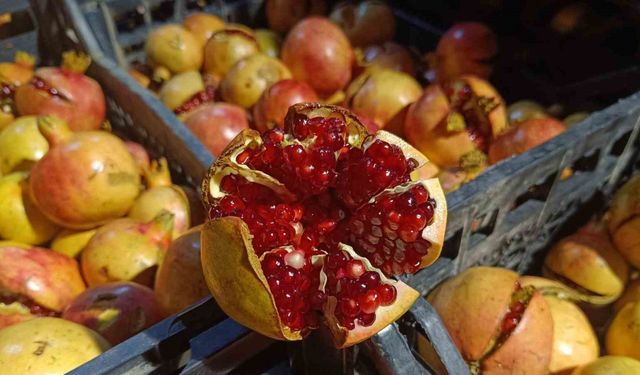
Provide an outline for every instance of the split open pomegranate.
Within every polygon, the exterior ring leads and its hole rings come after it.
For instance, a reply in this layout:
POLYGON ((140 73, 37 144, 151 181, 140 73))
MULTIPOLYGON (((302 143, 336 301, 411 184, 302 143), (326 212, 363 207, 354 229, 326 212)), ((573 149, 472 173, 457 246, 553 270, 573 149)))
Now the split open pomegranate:
POLYGON ((202 233, 202 263, 208 286, 220 306, 230 317, 263 334, 279 339, 296 340, 325 323, 332 332, 336 346, 344 347, 363 341, 402 315, 418 297, 418 293, 405 284, 389 277, 415 272, 433 263, 440 254, 446 223, 446 202, 438 180, 413 181, 410 175, 428 163, 427 159, 399 138, 383 131, 370 135, 354 115, 343 108, 304 102, 290 107, 285 120, 285 130, 275 128, 261 134, 253 130, 246 130, 236 137, 214 163, 203 183, 203 196, 210 218, 202 233))

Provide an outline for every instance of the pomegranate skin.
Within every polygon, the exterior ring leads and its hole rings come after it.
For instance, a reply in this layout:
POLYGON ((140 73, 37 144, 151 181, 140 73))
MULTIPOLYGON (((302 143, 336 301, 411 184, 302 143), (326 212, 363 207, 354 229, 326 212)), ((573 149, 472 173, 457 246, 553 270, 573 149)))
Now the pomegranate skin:
POLYGON ((79 295, 67 306, 62 315, 64 319, 80 324, 97 332, 113 345, 117 344, 160 321, 165 316, 152 290, 147 287, 131 282, 115 282, 87 289, 79 295))
POLYGON ((252 30, 247 30, 243 27, 239 27, 228 25, 226 28, 217 32, 212 35, 206 44, 204 52, 204 60, 203 71, 213 76, 217 79, 222 79, 236 63, 249 56, 259 53, 260 49, 252 30))
POLYGON ((172 24, 166 24, 152 31, 149 35, 145 45, 145 52, 149 63, 155 67, 161 67, 167 69, 174 74, 192 70, 199 70, 203 61, 203 52, 198 38, 180 25, 172 24))
POLYGON ((262 132, 271 129, 275 127, 284 128, 284 119, 289 107, 297 103, 312 102, 316 102, 319 100, 317 95, 313 89, 305 82, 290 79, 286 79, 273 84, 269 89, 265 90, 253 109, 253 117, 256 129, 262 132))
POLYGON ((35 76, 45 82, 49 86, 56 89, 64 98, 50 94, 44 90, 36 88, 32 83, 19 86, 15 95, 16 108, 21 115, 53 115, 67 122, 72 131, 84 131, 100 129, 105 118, 106 110, 106 103, 104 94, 99 84, 91 78, 83 74, 62 68, 44 67, 35 71, 35 76))
POLYGON ((294 78, 306 82, 322 97, 327 97, 344 87, 351 80, 351 70, 354 60, 354 55, 348 39, 340 29, 325 18, 319 17, 309 17, 297 24, 288 34, 283 44, 282 51, 282 59, 289 68, 294 78))
POLYGON ((395 32, 395 17, 391 8, 384 1, 368 0, 355 5, 347 3, 338 4, 330 14, 330 20, 340 26, 347 36, 353 46, 362 47, 385 42, 393 39, 395 32))
POLYGON ((640 374, 640 361, 629 357, 608 355, 599 358, 596 360, 586 365, 580 367, 574 370, 570 375, 615 375, 640 374))
POLYGON ((564 132, 566 129, 565 125, 561 122, 552 118, 534 118, 525 121, 509 129, 497 137, 490 146, 489 151, 489 163, 494 164, 511 156, 518 155, 531 149, 551 139, 564 132))
POLYGON ((29 320, 36 318, 36 316, 31 314, 28 309, 16 302, 8 305, 0 303, 0 331, 4 328, 24 321, 29 320))
POLYGON ((224 28, 225 25, 223 20, 215 15, 199 12, 188 15, 183 22, 183 26, 195 37, 202 49, 210 37, 216 32, 224 28))
POLYGON ((198 138, 207 148, 214 155, 219 155, 226 145, 239 133, 244 129, 248 129, 249 125, 245 110, 238 106, 226 103, 211 103, 203 106, 196 110, 186 119, 185 124, 198 138))
POLYGON ((497 42, 494 33, 486 26, 480 23, 470 22, 454 24, 441 38, 436 49, 436 74, 438 82, 445 82, 463 75, 471 74, 486 79, 491 75, 492 67, 488 62, 497 52, 497 42))
POLYGON ((52 221, 66 228, 75 229, 89 229, 126 214, 134 202, 140 191, 140 178, 138 167, 123 141, 110 133, 99 131, 72 133, 60 123, 49 121, 44 118, 39 120, 38 127, 50 144, 50 151, 31 169, 30 182, 30 193, 37 207, 52 221))
POLYGON ((325 13, 326 9, 326 4, 325 0, 266 0, 265 11, 269 28, 280 33, 286 33, 295 25, 305 17, 309 15, 320 15, 325 13))
POLYGON ((386 42, 379 45, 373 45, 366 48, 363 52, 363 61, 365 64, 369 64, 402 72, 414 76, 416 72, 416 65, 411 54, 407 48, 394 42, 386 42))

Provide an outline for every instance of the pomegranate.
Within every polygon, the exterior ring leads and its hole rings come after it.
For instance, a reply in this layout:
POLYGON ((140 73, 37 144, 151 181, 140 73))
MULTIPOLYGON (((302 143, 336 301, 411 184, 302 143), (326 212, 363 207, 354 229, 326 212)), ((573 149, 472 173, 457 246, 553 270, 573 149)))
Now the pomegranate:
POLYGON ((65 229, 59 232, 51 242, 51 249, 57 252, 73 258, 78 257, 86 245, 96 232, 96 229, 92 229, 83 231, 77 231, 65 229))
POLYGON ((228 27, 213 34, 205 46, 204 55, 205 55, 203 68, 204 72, 212 75, 220 79, 225 76, 230 69, 238 62, 243 59, 259 52, 259 46, 254 34, 250 31, 244 31, 238 28, 228 28, 228 27))
POLYGON ((29 310, 31 314, 38 316, 56 316, 79 294, 86 289, 79 270, 76 260, 50 250, 36 247, 27 249, 11 246, 0 247, 0 302, 5 305, 15 303, 29 310))
POLYGON ((255 29, 255 35, 260 51, 266 55, 273 58, 278 58, 280 54, 282 39, 279 35, 274 32, 270 30, 264 29, 255 29))
POLYGON ((536 102, 527 100, 522 100, 511 104, 507 108, 507 115, 509 124, 515 124, 523 122, 532 119, 541 119, 551 117, 546 111, 546 109, 536 102))
POLYGON ((314 90, 305 82, 289 79, 285 79, 274 84, 269 88, 265 90, 256 104, 253 108, 253 118, 256 130, 265 131, 275 127, 284 128, 284 122, 285 116, 289 107, 295 104, 309 102, 317 102, 318 98, 314 90))
POLYGON ((164 210, 174 214, 173 227, 173 238, 177 237, 186 231, 191 225, 190 203, 187 194, 178 186, 173 184, 170 175, 168 164, 165 158, 162 158, 157 161, 154 161, 146 171, 145 176, 147 186, 147 190, 141 193, 129 212, 128 217, 141 222, 147 222, 151 220, 164 210))
POLYGON ((427 298, 442 318, 445 326, 463 357, 468 363, 472 373, 495 374, 547 374, 552 355, 553 333, 553 324, 552 315, 547 303, 541 294, 535 287, 522 285, 522 280, 516 273, 506 269, 486 267, 472 267, 439 285, 427 298))
POLYGON ((158 300, 163 309, 170 314, 177 313, 210 294, 205 281, 200 256, 200 243, 201 227, 195 227, 173 241, 167 251, 166 255, 157 272, 154 289, 158 300))
POLYGON ((397 137, 385 132, 369 135, 353 114, 339 107, 307 103, 292 105, 285 119, 286 133, 277 127, 260 135, 252 130, 242 131, 219 156, 203 182, 203 198, 211 219, 202 231, 202 262, 206 281, 219 306, 232 318, 265 335, 278 339, 297 340, 319 326, 321 319, 326 322, 338 347, 353 345, 374 334, 404 313, 419 294, 401 282, 392 281, 387 276, 414 272, 436 261, 441 249, 446 221, 446 202, 437 180, 411 181, 410 174, 428 161, 397 137))
POLYGON ((356 5, 348 3, 341 3, 336 6, 329 16, 332 22, 336 23, 344 32, 353 46, 360 47, 365 47, 370 45, 383 43, 392 40, 395 34, 395 17, 392 10, 385 2, 376 0, 365 0, 356 5))
POLYGON ((366 66, 371 65, 386 68, 405 73, 411 76, 415 76, 416 70, 414 59, 410 51, 405 47, 399 44, 392 42, 385 42, 384 44, 372 45, 363 50, 362 63, 366 66))
POLYGON ((471 76, 463 76, 447 84, 441 85, 433 84, 426 87, 422 96, 410 106, 405 119, 404 130, 407 140, 415 147, 422 152, 433 162, 442 168, 459 166, 463 163, 468 164, 477 164, 483 161, 478 152, 486 153, 492 140, 506 128, 505 106, 501 97, 489 83, 479 78, 471 76))
POLYGON ((197 12, 189 15, 184 19, 183 24, 184 28, 190 32, 196 39, 202 50, 211 36, 216 32, 222 30, 225 26, 224 21, 220 18, 211 14, 201 12, 197 12))
POLYGON ((138 166, 140 173, 143 174, 145 170, 149 168, 150 164, 150 158, 148 153, 144 147, 140 144, 135 142, 129 141, 125 141, 125 144, 129 152, 138 166))
POLYGON ((0 330, 6 327, 28 320, 36 318, 36 315, 31 314, 30 310, 18 302, 14 302, 9 304, 0 303, 0 330))
POLYGON ((611 303, 621 295, 628 278, 629 268, 625 261, 614 248, 606 234, 590 225, 556 243, 546 256, 544 262, 544 270, 550 276, 579 289, 590 295, 603 297, 603 303, 611 303))
POLYGON ((493 140, 489 148, 489 162, 493 164, 515 155, 518 155, 544 143, 562 133, 566 130, 565 125, 561 122, 552 118, 547 118, 537 119, 533 118, 520 123, 508 129, 493 140))
POLYGON ((637 360, 640 359, 640 303, 635 302, 631 303, 627 303, 621 310, 617 312, 606 333, 606 348, 608 354, 624 356, 633 358, 637 360))
MULTIPOLYGON (((199 38, 180 25, 174 24, 165 24, 155 29, 149 34, 145 44, 145 51, 148 63, 157 69, 167 69, 171 74, 175 74, 193 70, 199 70, 203 62, 203 52, 199 38)), ((155 74, 157 76, 165 74, 155 74)))
POLYGON ((62 315, 64 319, 83 325, 97 332, 111 344, 115 345, 140 332, 161 320, 164 314, 152 290, 144 286, 131 282, 114 282, 90 288, 78 296, 67 306, 62 315))
POLYGON ((14 171, 28 171, 33 165, 37 161, 43 157, 47 152, 49 148, 48 142, 41 134, 38 129, 36 116, 23 116, 9 124, 0 131, 0 174, 8 174, 14 171))
POLYGON ((628 283, 626 287, 624 292, 616 302, 615 301, 614 308, 615 312, 619 312, 623 307, 630 303, 635 303, 640 301, 640 279, 635 279, 628 283))
POLYGON ((82 251, 81 264, 84 277, 88 285, 92 287, 114 281, 133 281, 148 286, 152 286, 157 267, 161 262, 170 243, 173 226, 173 215, 167 211, 163 211, 151 221, 146 223, 141 223, 129 218, 115 220, 99 228, 82 251))
POLYGON ((607 355, 599 358, 596 360, 586 365, 579 367, 571 375, 617 375, 636 374, 640 374, 640 361, 628 357, 607 355))
POLYGON ((562 290, 564 286, 551 280, 533 276, 525 276, 521 278, 523 285, 532 285, 543 294, 545 300, 549 307, 553 322, 553 349, 549 366, 549 371, 553 374, 563 374, 574 368, 591 362, 597 358, 600 351, 597 337, 587 317, 577 305, 570 301, 561 293, 554 293, 553 290, 562 290))
POLYGON ((81 325, 58 318, 40 318, 26 321, 6 328, 0 331, 0 368, 7 369, 12 374, 62 374, 67 373, 109 349, 109 344, 97 333, 81 325))
POLYGON ((13 121, 14 121, 16 113, 14 98, 16 88, 30 81, 33 76, 33 66, 36 59, 27 53, 18 50, 15 58, 15 62, 0 62, 0 130, 13 121))
POLYGON ((283 34, 287 32, 300 21, 307 16, 312 15, 321 15, 326 13, 326 0, 266 0, 265 10, 269 28, 275 31, 283 34))
POLYGON ((369 133, 375 133, 383 127, 379 125, 375 122, 375 121, 368 117, 364 115, 360 114, 355 114, 358 119, 365 127, 369 133))
POLYGON ((348 39, 340 29, 325 18, 319 17, 309 17, 297 24, 287 35, 282 48, 282 59, 289 68, 295 79, 305 81, 322 97, 328 97, 340 90, 351 80, 351 70, 354 59, 354 54, 348 39))
POLYGON ((570 128, 579 123, 580 123, 590 116, 590 113, 586 112, 576 112, 571 114, 564 118, 563 122, 567 128, 570 128))
POLYGON ((637 268, 640 266, 640 254, 637 253, 640 251, 640 243, 638 240, 638 235, 640 228, 640 217, 636 216, 623 223, 613 234, 613 241, 617 249, 628 262, 633 266, 637 268))
POLYGON ((44 117, 38 119, 38 128, 50 145, 50 151, 31 169, 30 182, 30 193, 37 207, 52 221, 66 228, 75 229, 89 229, 126 214, 134 202, 140 191, 140 177, 137 166, 123 141, 108 132, 96 131, 73 133, 60 122, 44 117))
POLYGON ((61 67, 43 67, 36 70, 30 83, 19 86, 16 90, 15 97, 16 108, 21 115, 53 115, 67 122, 72 130, 77 131, 97 130, 102 126, 106 112, 106 103, 104 94, 99 84, 95 80, 83 74, 91 61, 87 55, 79 54, 72 52, 65 52, 63 56, 63 62, 61 67))
POLYGON ((434 71, 438 82, 444 83, 464 75, 473 75, 487 80, 493 71, 491 61, 497 53, 497 43, 495 35, 485 24, 473 22, 466 22, 453 25, 439 40, 435 53, 434 71))
POLYGON ((287 67, 279 60, 263 54, 255 54, 236 63, 226 74, 220 84, 221 97, 227 102, 235 104, 247 109, 253 106, 258 100, 264 91, 279 80, 291 78, 291 73, 287 67))
POLYGON ((214 101, 214 88, 206 86, 203 78, 198 71, 188 71, 176 75, 164 83, 159 92, 159 98, 167 107, 182 118, 187 117, 189 113, 203 104, 214 101))
POLYGON ((23 172, 18 172, 0 177, 0 238, 32 245, 39 245, 51 240, 58 230, 57 226, 47 219, 34 205, 28 193, 28 174, 23 172))
POLYGON ((617 191, 612 199, 610 207, 607 216, 608 228, 609 232, 613 237, 622 224, 632 219, 636 216, 640 214, 640 175, 636 175, 627 182, 617 191))
POLYGON ((404 121, 405 108, 420 98, 423 90, 416 80, 407 74, 389 69, 371 67, 351 82, 346 91, 344 105, 349 108, 357 114, 361 114, 371 119, 385 128, 390 126, 394 121, 401 125, 404 121))
POLYGON ((237 105, 225 103, 210 103, 202 106, 188 116, 184 123, 189 128, 213 155, 220 155, 227 143, 243 130, 249 128, 249 124, 245 110, 237 105))

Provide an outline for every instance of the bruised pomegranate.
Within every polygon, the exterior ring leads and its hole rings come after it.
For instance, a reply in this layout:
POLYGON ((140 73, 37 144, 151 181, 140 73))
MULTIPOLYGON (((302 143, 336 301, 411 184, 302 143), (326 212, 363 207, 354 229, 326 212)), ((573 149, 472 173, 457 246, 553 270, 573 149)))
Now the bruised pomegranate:
POLYGON ((363 50, 362 62, 365 66, 370 65, 386 68, 405 73, 411 76, 414 76, 416 72, 415 62, 411 53, 407 48, 399 44, 392 42, 387 42, 377 45, 372 45, 363 50))
POLYGON ((161 262, 170 243, 173 226, 173 214, 164 211, 147 223, 141 223, 129 218, 115 220, 99 228, 82 251, 81 264, 84 277, 89 286, 95 286, 114 281, 133 281, 148 286, 152 286, 157 267, 161 262))
POLYGON ((529 119, 510 128, 494 139, 489 148, 489 163, 494 164, 511 156, 518 155, 544 143, 562 133, 566 130, 565 125, 561 122, 552 118, 544 118, 542 119, 529 119))
POLYGON ((464 75, 472 75, 486 79, 491 75, 492 69, 491 61, 497 53, 497 43, 495 35, 488 27, 481 23, 471 22, 454 24, 439 40, 435 53, 434 69, 438 82, 446 82, 464 75))
POLYGON ((49 149, 49 145, 47 141, 38 130, 37 121, 37 117, 33 116, 23 116, 10 123, 4 128, 0 130, 0 174, 8 174, 14 171, 27 171, 40 159, 46 154, 49 149))
POLYGON ((287 67, 279 60, 260 53, 248 57, 235 64, 226 74, 220 84, 220 90, 222 98, 227 102, 235 104, 247 109, 253 106, 258 100, 264 91, 277 82, 283 79, 287 79, 291 78, 291 73, 287 67))
POLYGON ((216 32, 224 28, 225 24, 223 20, 216 16, 208 13, 197 12, 189 15, 183 20, 183 26, 196 38, 202 50, 204 48, 209 38, 216 32))
POLYGON ((38 316, 56 316, 79 294, 85 290, 85 285, 80 274, 77 260, 47 249, 34 247, 29 249, 20 248, 13 246, 2 246, 0 250, 0 304, 8 305, 15 303, 28 310, 30 314, 38 316))
POLYGON ((249 128, 249 124, 246 112, 243 108, 233 104, 217 102, 217 103, 206 104, 189 114, 185 121, 185 125, 189 128, 213 155, 219 155, 228 143, 231 140, 242 131, 249 128))
POLYGON ((495 374, 547 374, 552 354, 553 334, 553 322, 550 310, 541 293, 532 286, 524 286, 518 274, 506 269, 486 267, 473 267, 446 281, 435 289, 428 298, 443 320, 445 326, 463 357, 468 363, 472 373, 495 374))
POLYGON ((225 76, 230 69, 238 62, 243 59, 259 52, 259 46, 252 32, 243 30, 238 28, 228 28, 228 27, 213 34, 208 41, 205 47, 203 71, 220 79, 225 76))
POLYGON ((422 96, 410 106, 405 119, 404 130, 407 140, 415 147, 422 152, 433 162, 442 168, 461 166, 461 164, 479 164, 486 160, 486 153, 492 140, 506 128, 505 104, 499 94, 488 82, 474 76, 464 76, 445 84, 433 84, 426 87, 422 96))
POLYGON ((260 98, 253 109, 253 118, 256 129, 260 131, 266 131, 275 127, 284 128, 284 119, 289 107, 295 104, 309 102, 317 102, 318 98, 314 90, 305 82, 289 79, 285 79, 274 84, 263 92, 260 98))
POLYGON ((52 221, 66 228, 75 229, 89 229, 126 214, 133 204, 140 191, 140 175, 136 164, 123 141, 114 135, 104 131, 92 131, 73 133, 61 122, 42 117, 38 119, 38 128, 50 145, 50 151, 32 168, 29 181, 31 195, 37 207, 52 221))
POLYGON ((194 303, 202 299, 210 294, 205 281, 200 256, 200 238, 202 226, 191 229, 173 241, 169 247, 156 275, 154 289, 157 299, 164 310, 170 314, 178 313, 194 303))
POLYGON ((203 62, 203 55, 202 46, 199 39, 185 28, 180 25, 174 24, 165 24, 152 31, 148 36, 145 45, 145 51, 147 59, 150 65, 157 69, 167 69, 171 74, 175 74, 193 70, 199 70, 203 62))
POLYGON ((53 115, 67 122, 70 128, 75 131, 97 130, 102 126, 106 112, 106 103, 104 94, 99 84, 95 80, 83 74, 91 62, 88 56, 67 51, 63 56, 63 62, 61 67, 43 67, 36 70, 30 83, 22 85, 16 89, 15 98, 16 108, 21 115, 53 115))
POLYGON ((79 295, 68 305, 62 314, 62 318, 85 326, 97 332, 111 344, 115 345, 140 332, 161 320, 164 314, 152 290, 144 286, 131 282, 114 282, 90 288, 79 295))
POLYGON ((401 282, 392 281, 387 276, 414 272, 429 265, 438 257, 442 244, 446 219, 446 202, 437 180, 412 181, 410 175, 428 161, 399 138, 385 132, 369 135, 354 115, 338 107, 308 103, 292 105, 285 119, 286 133, 277 127, 261 135, 249 129, 240 134, 217 159, 203 183, 204 199, 211 221, 205 225, 202 236, 202 262, 208 286, 221 307, 229 316, 265 335, 279 339, 297 340, 325 320, 338 347, 353 345, 371 336, 404 313, 417 297, 417 293, 401 282), (251 290, 255 295, 239 300, 236 296, 251 290))
POLYGON ((325 18, 319 17, 309 17, 297 24, 287 35, 282 48, 282 59, 289 68, 294 78, 306 82, 322 97, 328 97, 343 88, 351 79, 351 71, 354 60, 354 55, 349 41, 340 28, 333 24, 325 18))
POLYGON ((365 47, 370 45, 383 43, 392 40, 395 34, 395 17, 392 10, 385 2, 376 0, 365 0, 356 5, 348 3, 341 3, 336 6, 329 16, 332 22, 336 23, 343 30, 353 46, 360 47, 365 47))
POLYGON ((164 210, 173 214, 173 239, 186 231, 191 225, 191 220, 190 203, 187 195, 182 188, 172 183, 168 165, 166 159, 162 158, 157 161, 154 161, 151 165, 145 172, 145 177, 147 188, 136 200, 128 213, 128 217, 141 222, 147 222, 151 220, 164 210))
POLYGON ((361 114, 369 118, 384 128, 394 127, 393 122, 397 123, 396 127, 402 129, 406 107, 419 99, 422 93, 422 88, 415 79, 405 73, 383 68, 371 67, 351 82, 346 91, 344 105, 359 115, 361 114))
POLYGON ((265 10, 269 28, 280 33, 286 33, 295 25, 305 17, 311 15, 321 15, 325 13, 326 9, 326 0, 266 0, 265 10))

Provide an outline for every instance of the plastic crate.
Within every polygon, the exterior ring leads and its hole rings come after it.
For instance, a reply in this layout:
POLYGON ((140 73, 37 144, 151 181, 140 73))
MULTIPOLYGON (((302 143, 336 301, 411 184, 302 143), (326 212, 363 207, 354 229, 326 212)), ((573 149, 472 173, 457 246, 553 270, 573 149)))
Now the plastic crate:
MULTIPOLYGON (((473 265, 498 265, 522 271, 532 267, 535 254, 545 247, 564 222, 595 194, 609 195, 617 184, 633 167, 638 158, 637 150, 640 109, 640 94, 636 94, 592 115, 560 136, 520 156, 506 160, 490 168, 472 182, 447 195, 449 214, 446 244, 441 258, 432 266, 405 280, 424 295, 445 278, 473 265), (562 179, 561 174, 568 166, 574 171, 568 179, 562 179)), ((154 9, 171 4, 165 11, 169 16, 160 22, 180 20, 192 3, 185 1, 168 2, 164 1, 84 0, 77 3, 71 0, 60 0, 67 18, 62 21, 65 32, 75 35, 77 42, 95 56, 108 56, 122 63, 135 59, 145 35, 156 24, 150 15, 154 9), (143 27, 127 31, 124 25, 119 32, 112 17, 140 9, 143 27)), ((348 373, 363 362, 382 373, 410 373, 427 371, 411 353, 409 344, 400 333, 403 322, 390 326, 358 349, 336 353, 332 363, 338 363, 339 372, 348 373)), ((426 302, 421 301, 412 308, 408 320, 426 332, 450 373, 464 373, 466 369, 437 316, 426 302)), ((207 3, 204 9, 219 14, 231 21, 262 22, 260 8, 255 2, 228 2, 215 1, 207 3)), ((422 43, 425 50, 437 40, 438 30, 399 9, 401 36, 422 43)), ((153 108, 158 108, 170 124, 177 124, 175 117, 155 100, 153 108)), ((148 343, 149 352, 164 345, 168 337, 158 336, 148 343)), ((305 347, 323 340, 312 338, 293 350, 305 351, 305 347)), ((105 358, 100 357, 91 364, 93 370, 101 369, 105 358)), ((180 315, 198 319, 192 309, 180 315)), ((325 361, 321 370, 326 372, 331 363, 325 361)), ((143 361, 147 359, 130 356, 127 360, 143 361)), ((308 373, 313 368, 302 366, 308 373)), ((218 326, 212 326, 208 329, 216 330, 218 326)))

